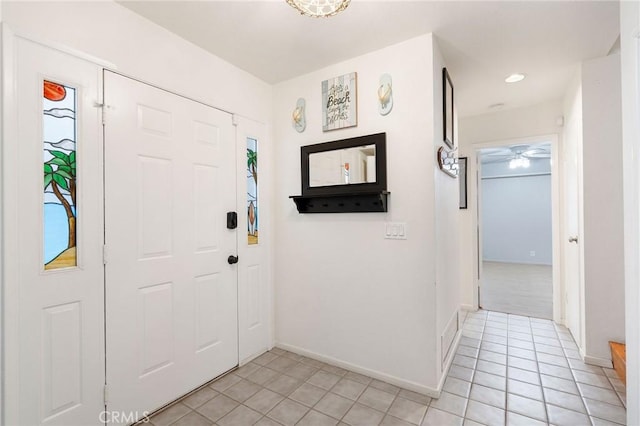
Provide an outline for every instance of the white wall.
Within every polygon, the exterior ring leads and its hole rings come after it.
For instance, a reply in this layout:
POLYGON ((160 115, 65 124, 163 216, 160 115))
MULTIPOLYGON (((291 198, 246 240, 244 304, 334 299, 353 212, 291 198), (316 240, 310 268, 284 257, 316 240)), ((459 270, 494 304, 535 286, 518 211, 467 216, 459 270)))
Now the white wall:
POLYGON ((562 116, 562 100, 559 99, 523 108, 507 109, 501 111, 461 118, 459 122, 460 128, 460 134, 461 148, 469 149, 471 144, 521 138, 542 135, 555 134, 561 132, 561 126, 557 124, 557 119, 562 116))
MULTIPOLYGON (((427 392, 436 388, 439 378, 436 368, 436 313, 435 175, 435 154, 438 144, 432 140, 435 130, 433 96, 438 75, 433 75, 435 64, 432 54, 433 37, 426 35, 280 83, 274 87, 274 138, 276 142, 276 261, 275 265, 276 339, 280 346, 335 362, 414 389, 427 392), (378 132, 387 132, 387 155, 388 189, 390 193, 389 213, 299 214, 289 196, 300 194, 300 146, 378 132), (358 127, 323 133, 321 127, 321 81, 354 71, 358 73, 358 127), (387 116, 378 115, 377 90, 382 73, 389 73, 393 80, 393 111, 387 116), (306 98, 307 130, 299 135, 291 126, 291 114, 299 97, 306 98), (384 240, 385 221, 407 222, 407 240, 384 240)), ((442 268, 456 265, 453 259, 442 268)))
MULTIPOLYGON (((453 339, 458 325, 458 313, 460 306, 460 288, 459 284, 460 276, 458 223, 459 211, 459 181, 440 171, 438 167, 434 167, 435 191, 435 219, 436 237, 435 241, 436 261, 436 353, 438 357, 437 370, 439 377, 443 380, 445 363, 455 351, 453 339)), ((434 117, 433 138, 434 151, 442 146, 443 134, 443 101, 442 68, 446 66, 436 41, 434 39, 433 80, 434 117)), ((454 121, 454 136, 457 140, 458 131, 457 121, 454 121)), ((451 78, 455 87, 455 74, 450 74, 451 78)))
POLYGON ((119 72, 125 74, 234 113, 240 114, 264 123, 268 122, 271 115, 271 86, 230 64, 119 5, 112 1, 68 2, 47 1, 39 2, 12 2, 3 2, 3 20, 16 33, 42 40, 52 41, 89 54, 116 65, 119 72))
MULTIPOLYGON (((580 319, 578 344, 587 362, 607 365, 611 360, 608 341, 625 341, 624 314, 620 308, 624 303, 624 247, 622 177, 622 148, 620 54, 611 55, 582 63, 568 92, 565 104, 567 155, 577 152, 577 179, 575 183, 567 170, 566 176, 568 185, 578 184, 578 212, 572 212, 572 204, 576 201, 572 196, 570 185, 566 189, 567 232, 571 235, 575 234, 573 222, 577 213, 580 261, 579 298, 568 286, 567 317, 569 326, 576 334, 575 313, 579 312, 580 319), (577 151, 568 148, 570 143, 577 143, 577 151)), ((567 284, 571 286, 571 263, 567 263, 567 284)))
POLYGON ((552 265, 552 236, 551 173, 549 159, 532 159, 530 168, 524 169, 509 169, 508 162, 482 164, 482 229, 483 261, 552 265))
POLYGON ((640 74, 640 45, 638 38, 640 31, 640 4, 636 2, 621 2, 620 8, 621 36, 622 102, 623 138, 624 195, 625 264, 627 369, 627 424, 631 425, 640 424, 640 301, 640 223, 640 158, 637 154, 640 147, 640 88, 638 78, 640 74))
POLYGON ((621 308, 624 304, 624 241, 622 185, 622 149, 620 55, 616 54, 586 62, 582 66, 583 140, 583 169, 584 229, 583 241, 584 253, 585 317, 585 356, 610 360, 608 341, 624 341, 624 314, 621 308))
MULTIPOLYGON (((522 141, 527 138, 540 142, 535 136, 559 134, 563 128, 557 124, 557 120, 563 113, 562 102, 558 100, 523 108, 512 109, 480 115, 460 118, 459 123, 459 155, 469 157, 467 173, 468 179, 468 210, 460 210, 459 219, 459 232, 461 300, 463 305, 470 309, 478 309, 478 300, 476 287, 478 276, 477 267, 478 252, 477 219, 478 206, 477 199, 477 165, 475 161, 476 149, 486 146, 514 140, 522 141)), ((555 270, 560 265, 554 265, 554 278, 559 272, 555 270)), ((554 305, 554 318, 556 314, 554 305)))

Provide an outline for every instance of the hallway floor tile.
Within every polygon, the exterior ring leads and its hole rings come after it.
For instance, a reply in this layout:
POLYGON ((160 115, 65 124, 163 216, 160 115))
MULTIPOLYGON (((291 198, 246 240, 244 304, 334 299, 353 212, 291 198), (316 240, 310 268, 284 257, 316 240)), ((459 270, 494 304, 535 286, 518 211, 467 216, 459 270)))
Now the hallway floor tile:
POLYGON ((585 364, 577 356, 577 347, 568 330, 547 320, 482 310, 468 314, 462 329, 462 336, 440 398, 435 399, 371 378, 276 348, 260 356, 251 362, 202 388, 151 418, 152 426, 299 425, 334 425, 475 426, 517 426, 554 425, 559 426, 624 425, 626 415, 624 386, 613 370, 585 364))

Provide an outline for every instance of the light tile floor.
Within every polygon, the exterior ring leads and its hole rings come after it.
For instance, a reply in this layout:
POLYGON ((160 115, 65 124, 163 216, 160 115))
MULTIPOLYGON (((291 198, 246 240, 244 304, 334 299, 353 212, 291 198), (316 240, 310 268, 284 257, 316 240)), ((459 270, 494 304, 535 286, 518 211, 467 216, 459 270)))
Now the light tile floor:
POLYGON ((301 425, 322 426, 326 425, 447 426, 501 425, 532 426, 552 424, 558 426, 616 425, 625 423, 625 387, 612 370, 586 365, 580 361, 576 345, 567 329, 546 320, 486 311, 480 311, 467 315, 460 342, 440 399, 434 399, 352 372, 276 348, 235 371, 217 380, 151 418, 152 425, 159 426, 301 425))

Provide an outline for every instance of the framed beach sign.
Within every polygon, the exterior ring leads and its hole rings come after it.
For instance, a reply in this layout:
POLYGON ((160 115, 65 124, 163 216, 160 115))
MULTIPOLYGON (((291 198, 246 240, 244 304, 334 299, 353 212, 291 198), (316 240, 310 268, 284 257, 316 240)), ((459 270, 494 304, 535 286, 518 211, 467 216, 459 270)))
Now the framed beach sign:
POLYGON ((323 131, 327 131, 357 126, 357 72, 347 74, 326 80, 322 81, 322 117, 323 131))

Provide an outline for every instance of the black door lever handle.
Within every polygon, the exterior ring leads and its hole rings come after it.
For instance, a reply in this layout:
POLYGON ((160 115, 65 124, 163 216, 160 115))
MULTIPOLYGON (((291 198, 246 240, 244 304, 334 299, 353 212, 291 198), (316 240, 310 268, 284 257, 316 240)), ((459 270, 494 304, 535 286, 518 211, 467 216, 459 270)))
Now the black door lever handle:
POLYGON ((227 260, 230 265, 238 263, 239 258, 237 257, 239 256, 230 255, 227 260))

